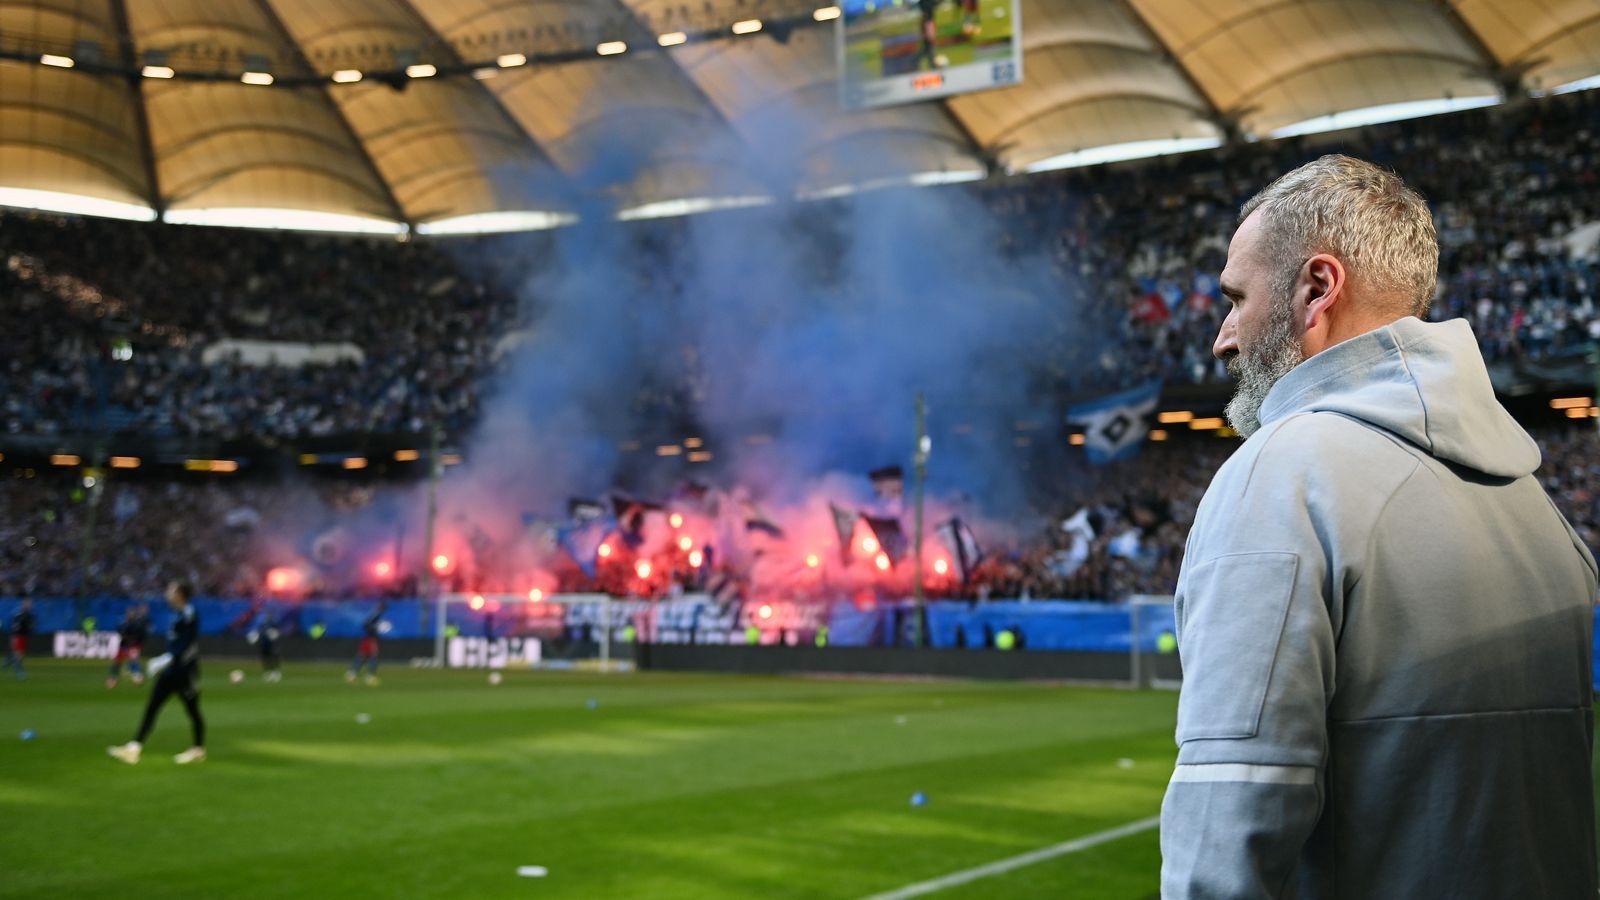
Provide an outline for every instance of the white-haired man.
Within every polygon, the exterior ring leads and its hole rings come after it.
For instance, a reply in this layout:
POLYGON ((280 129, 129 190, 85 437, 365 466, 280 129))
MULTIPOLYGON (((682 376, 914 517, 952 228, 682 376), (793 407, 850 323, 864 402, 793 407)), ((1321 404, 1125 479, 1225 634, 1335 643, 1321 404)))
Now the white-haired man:
POLYGON ((1239 381, 1227 415, 1246 441, 1215 476, 1192 528, 1177 594, 1179 648, 1185 676, 1178 712, 1179 759, 1161 811, 1164 898, 1487 898, 1491 897, 1594 898, 1597 888, 1591 752, 1593 729, 1591 649, 1596 563, 1532 476, 1541 461, 1537 446, 1496 401, 1473 334, 1465 321, 1425 324, 1439 255, 1432 219, 1423 199, 1386 170, 1349 157, 1327 156, 1281 177, 1245 205, 1220 281, 1233 305, 1213 349, 1239 381))

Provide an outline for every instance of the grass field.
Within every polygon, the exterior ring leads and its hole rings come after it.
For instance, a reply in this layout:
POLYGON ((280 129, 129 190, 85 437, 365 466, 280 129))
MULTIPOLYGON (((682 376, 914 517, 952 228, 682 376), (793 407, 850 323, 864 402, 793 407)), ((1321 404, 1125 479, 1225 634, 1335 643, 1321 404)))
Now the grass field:
MULTIPOLYGON (((170 703, 138 767, 107 758, 103 749, 132 735, 147 689, 103 687, 101 665, 47 660, 33 664, 29 682, 0 681, 0 896, 121 897, 151 893, 169 897, 864 897, 1155 816, 1175 754, 1171 739, 1176 695, 1022 684, 866 681, 654 674, 511 673, 495 688, 480 673, 387 668, 380 688, 345 685, 336 666, 289 666, 282 684, 226 683, 224 662, 209 663, 203 702, 211 729, 209 762, 180 768, 170 758, 189 742, 181 705, 170 703), (517 877, 525 864, 548 867, 544 878, 517 877), (930 801, 919 808, 908 802, 920 790, 930 801)), ((1156 831, 1146 831, 946 891, 938 896, 1144 898, 1156 895, 1159 858, 1156 831)))

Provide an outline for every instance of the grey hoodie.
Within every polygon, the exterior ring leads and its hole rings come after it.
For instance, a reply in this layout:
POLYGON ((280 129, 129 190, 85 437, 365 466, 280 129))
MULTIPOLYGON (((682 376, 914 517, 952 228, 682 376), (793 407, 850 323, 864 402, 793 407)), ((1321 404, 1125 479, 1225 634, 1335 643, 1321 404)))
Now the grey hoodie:
POLYGON ((1175 604, 1184 679, 1177 722, 1178 760, 1162 809, 1162 895, 1167 898, 1595 898, 1597 886, 1591 752, 1593 728, 1591 650, 1596 564, 1532 475, 1541 459, 1536 445, 1496 401, 1473 334, 1464 320, 1431 325, 1410 317, 1332 347, 1301 364, 1273 387, 1261 412, 1262 427, 1222 466, 1200 506, 1188 545, 1175 604))

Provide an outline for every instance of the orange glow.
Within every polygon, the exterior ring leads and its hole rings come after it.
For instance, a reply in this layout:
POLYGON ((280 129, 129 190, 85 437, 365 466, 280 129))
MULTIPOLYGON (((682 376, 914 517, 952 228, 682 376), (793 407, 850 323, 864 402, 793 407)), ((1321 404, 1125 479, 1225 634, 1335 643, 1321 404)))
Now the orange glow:
POLYGON ((481 610, 485 605, 485 598, 481 595, 474 595, 470 601, 470 607, 474 610, 481 610))
POLYGON ((268 571, 267 578, 267 584, 270 591, 279 592, 289 590, 296 580, 297 573, 292 569, 285 567, 276 567, 268 571))
POLYGON ((704 564, 704 558, 702 552, 696 549, 689 554, 688 561, 691 567, 698 569, 704 564))
POLYGON ((820 558, 815 554, 811 554, 806 557, 806 565, 810 568, 817 568, 820 564, 820 558))
POLYGON ((598 548, 597 555, 602 559, 611 557, 612 552, 612 546, 608 543, 601 543, 598 548))
POLYGON ((889 557, 885 554, 879 553, 876 558, 875 563, 879 571, 887 571, 890 567, 890 562, 889 557))
POLYGON ((880 548, 879 542, 873 537, 868 537, 862 538, 861 545, 863 553, 868 554, 876 553, 880 548))
POLYGON ((451 560, 447 555, 439 554, 434 557, 433 562, 433 566, 436 572, 443 573, 449 569, 451 565, 451 560))
POLYGON ((940 575, 944 575, 948 573, 949 569, 949 565, 947 561, 943 559, 936 559, 933 567, 935 572, 940 575))
POLYGON ((652 564, 644 559, 636 563, 635 569, 637 576, 641 579, 648 579, 653 571, 652 564))
POLYGON ((544 592, 540 589, 534 588, 529 590, 528 595, 529 602, 541 602, 544 597, 544 592))
POLYGON ((693 539, 687 536, 685 536, 679 539, 678 544, 681 550, 688 551, 692 549, 694 544, 693 539))
POLYGON ((669 524, 674 529, 682 527, 684 520, 682 515, 677 513, 672 513, 669 518, 669 524))

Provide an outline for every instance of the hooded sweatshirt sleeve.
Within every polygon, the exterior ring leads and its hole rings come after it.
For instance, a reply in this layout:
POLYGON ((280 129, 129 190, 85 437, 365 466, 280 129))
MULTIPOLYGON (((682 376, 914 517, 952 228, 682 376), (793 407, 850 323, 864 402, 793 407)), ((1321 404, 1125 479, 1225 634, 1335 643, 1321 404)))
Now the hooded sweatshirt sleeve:
MULTIPOLYGON (((1163 898, 1267 898, 1287 895, 1303 849, 1321 814, 1327 749, 1327 708, 1333 691, 1335 650, 1343 582, 1354 575, 1339 557, 1339 529, 1373 527, 1384 497, 1413 467, 1364 474, 1349 461, 1371 456, 1350 445, 1353 433, 1366 431, 1330 415, 1288 419, 1246 446, 1219 473, 1195 522, 1176 598, 1179 649, 1184 678, 1178 709, 1178 761, 1162 806, 1163 898)), ((1373 440, 1368 432, 1357 443, 1373 440)))

